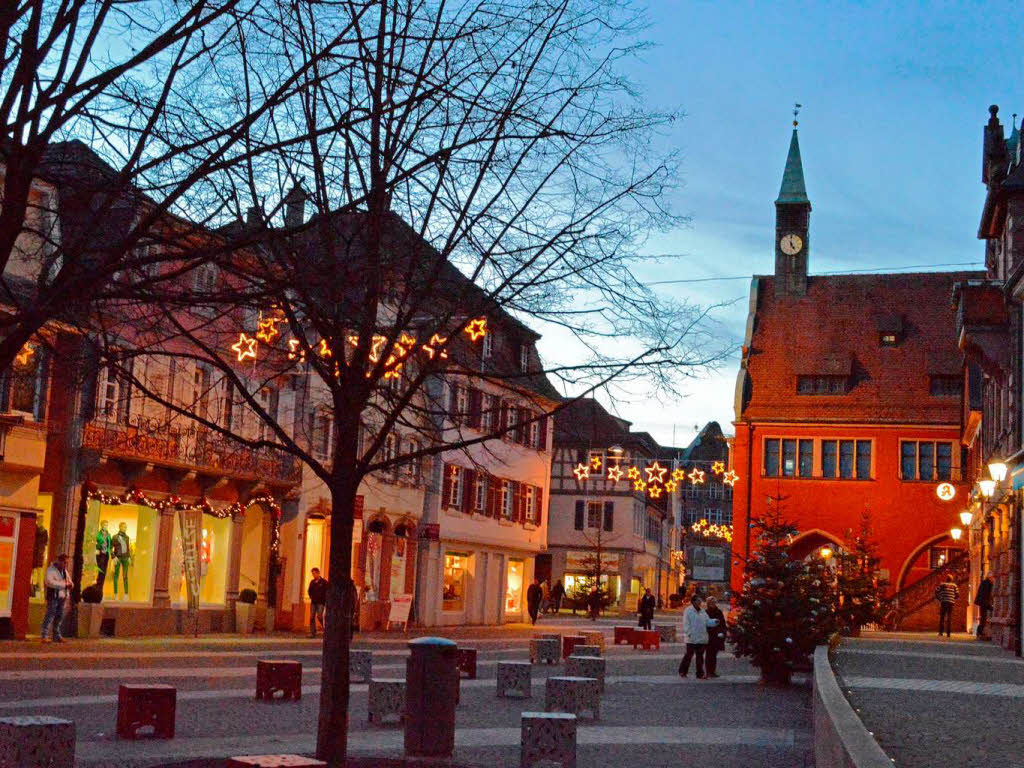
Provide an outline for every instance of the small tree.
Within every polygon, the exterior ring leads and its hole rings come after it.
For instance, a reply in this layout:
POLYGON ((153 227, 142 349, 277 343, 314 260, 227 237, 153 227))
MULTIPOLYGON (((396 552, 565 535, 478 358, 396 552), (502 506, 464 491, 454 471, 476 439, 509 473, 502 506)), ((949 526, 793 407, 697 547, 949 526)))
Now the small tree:
POLYGON ((836 558, 839 602, 836 611, 838 625, 845 632, 856 635, 864 625, 882 621, 883 613, 881 596, 888 584, 888 580, 880 576, 879 567, 881 560, 877 553, 877 544, 873 539, 869 513, 865 511, 862 516, 859 530, 856 535, 847 530, 847 539, 851 544, 851 549, 837 551, 836 558))
POLYGON ((745 568, 745 583, 739 599, 739 611, 729 630, 737 657, 749 657, 754 665, 760 668, 763 682, 788 686, 795 662, 806 657, 833 632, 835 599, 831 586, 832 580, 820 558, 812 557, 805 561, 792 557, 789 547, 798 530, 782 517, 782 511, 775 505, 765 516, 754 521, 758 549, 750 556, 745 568))

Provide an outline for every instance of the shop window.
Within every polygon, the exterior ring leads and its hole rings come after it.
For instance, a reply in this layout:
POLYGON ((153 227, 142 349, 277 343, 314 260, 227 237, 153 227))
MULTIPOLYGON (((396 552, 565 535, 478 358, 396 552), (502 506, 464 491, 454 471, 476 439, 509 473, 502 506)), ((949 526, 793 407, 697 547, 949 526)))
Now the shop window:
POLYGON ((468 555, 461 553, 445 552, 442 604, 442 609, 446 611, 465 611, 465 593, 468 563, 468 555))
POLYGON ((12 608, 15 561, 15 554, 20 522, 18 516, 13 514, 0 514, 0 617, 10 617, 12 608))
POLYGON ((149 507, 131 504, 105 505, 93 499, 88 505, 83 546, 83 565, 82 585, 87 586, 102 580, 104 601, 147 603, 151 601, 157 535, 159 524, 157 512, 149 507))
MULTIPOLYGON (((201 541, 199 547, 199 603, 205 605, 223 605, 225 601, 227 570, 230 557, 230 540, 233 524, 231 517, 217 518, 211 515, 202 515, 201 541)), ((170 554, 170 581, 168 587, 170 598, 173 602, 183 604, 187 603, 188 593, 184 566, 185 556, 182 535, 180 513, 174 513, 172 548, 170 554)))
POLYGON ((41 510, 36 519, 36 529, 33 554, 33 568, 30 589, 30 600, 41 603, 45 601, 44 578, 46 569, 52 559, 50 555, 52 507, 52 494, 39 494, 37 498, 37 507, 41 510))
POLYGON ((316 567, 325 573, 324 557, 326 533, 326 522, 324 518, 308 518, 306 522, 305 535, 305 550, 303 578, 309 580, 311 570, 316 567))
POLYGON ((522 612, 522 599, 525 568, 524 560, 510 559, 508 565, 505 612, 508 614, 517 614, 522 612))

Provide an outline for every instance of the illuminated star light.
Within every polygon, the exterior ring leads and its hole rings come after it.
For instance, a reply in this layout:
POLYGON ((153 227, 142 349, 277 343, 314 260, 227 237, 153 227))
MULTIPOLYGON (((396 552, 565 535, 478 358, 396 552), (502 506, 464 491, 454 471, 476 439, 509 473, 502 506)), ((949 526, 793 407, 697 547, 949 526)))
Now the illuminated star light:
POLYGON ((257 339, 254 337, 249 337, 243 332, 239 335, 239 339, 235 344, 231 346, 231 350, 236 352, 238 362, 242 362, 248 358, 256 360, 256 349, 257 339))
POLYGON ((641 479, 641 474, 639 469, 635 466, 631 466, 628 470, 627 475, 630 480, 637 480, 641 479))
POLYGON ((719 475, 725 473, 725 466, 723 461, 716 461, 712 463, 711 471, 715 474, 719 475))
POLYGON ((648 488, 648 494, 653 498, 659 498, 662 492, 662 487, 658 485, 651 483, 648 488))
POLYGON ((735 485, 739 478, 738 474, 734 470, 730 470, 724 474, 723 479, 723 483, 731 487, 735 485))
POLYGON ((701 484, 705 482, 705 471, 695 468, 690 472, 689 477, 690 481, 694 484, 701 484))
POLYGON ((667 468, 661 466, 658 461, 655 461, 645 469, 648 483, 655 483, 653 482, 663 483, 667 468))
POLYGON ((646 489, 647 485, 639 476, 633 481, 633 486, 635 491, 643 491, 646 489))
POLYGON ((434 358, 435 354, 439 356, 439 359, 448 359, 448 353, 444 346, 447 342, 449 338, 435 334, 431 338, 429 344, 423 345, 423 350, 427 352, 430 359, 434 358))
POLYGON ((678 483, 674 480, 668 480, 665 484, 665 488, 666 492, 671 493, 675 492, 678 487, 678 483))
POLYGON ((671 475, 673 480, 677 482, 677 483, 681 482, 685 479, 686 475, 685 471, 678 467, 672 471, 671 475))
POLYGON ((287 357, 291 360, 305 361, 306 357, 306 353, 304 349, 300 349, 301 341, 294 338, 289 340, 288 345, 289 349, 287 357))
POLYGON ((279 320, 275 318, 269 317, 258 322, 258 329, 256 335, 258 339, 268 344, 270 344, 281 334, 277 327, 279 320))
POLYGON ((623 478, 624 474, 623 470, 617 466, 613 466, 608 469, 607 476, 610 481, 614 483, 619 482, 623 478))
POLYGON ((574 469, 574 473, 578 481, 582 482, 583 481, 589 478, 589 467, 586 465, 581 463, 574 469))
POLYGON ((322 338, 319 342, 317 350, 317 354, 321 357, 333 357, 333 354, 328 344, 326 339, 322 338))
POLYGON ((487 332, 487 322, 486 318, 478 318, 471 321, 468 326, 463 331, 467 333, 472 341, 476 341, 484 337, 487 332))
POLYGON ((15 360, 18 365, 26 366, 35 354, 36 347, 27 341, 16 355, 15 360))
POLYGON ((600 456, 595 455, 591 457, 590 462, 591 468, 596 471, 601 469, 602 464, 602 460, 600 456))
POLYGON ((402 331, 396 345, 395 354, 399 354, 401 358, 405 358, 416 344, 416 338, 402 331))

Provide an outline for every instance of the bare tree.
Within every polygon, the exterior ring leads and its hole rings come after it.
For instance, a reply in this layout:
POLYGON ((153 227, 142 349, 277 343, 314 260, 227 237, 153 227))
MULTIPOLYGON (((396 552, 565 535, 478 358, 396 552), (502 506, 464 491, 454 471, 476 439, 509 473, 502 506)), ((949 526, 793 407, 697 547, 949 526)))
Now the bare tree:
MULTIPOLYGON (((619 65, 638 51, 639 18, 626 0, 500 0, 458 3, 349 0, 335 3, 281 6, 263 19, 262 34, 278 46, 257 54, 251 41, 234 74, 250 99, 264 99, 265 78, 305 77, 303 89, 243 138, 245 144, 260 148, 258 162, 227 167, 209 188, 211 208, 235 214, 205 237, 219 256, 220 281, 204 291, 175 282, 107 304, 92 330, 142 394, 250 447, 282 450, 300 458, 323 483, 331 497, 330 620, 325 636, 317 756, 335 766, 344 764, 347 743, 349 626, 352 616, 351 553, 354 505, 362 479, 528 430, 559 408, 549 375, 584 394, 618 379, 645 380, 652 390, 670 389, 686 374, 718 361, 724 349, 704 327, 705 309, 661 301, 633 273, 645 235, 678 222, 661 203, 675 160, 655 152, 653 139, 676 115, 648 111, 619 65), (149 387, 125 362, 140 355, 192 361, 212 369, 251 424, 248 429, 149 387), (451 402, 452 382, 480 380, 516 394, 520 406, 475 419, 451 402), (549 361, 538 356, 526 320, 573 343, 549 361), (417 435, 416 449, 395 451, 388 441, 396 429, 417 435), (268 389, 296 392, 289 414, 270 404, 268 389), (520 340, 485 353, 487 331, 520 340), (331 74, 315 64, 320 51, 341 38, 330 59, 331 74), (331 429, 318 433, 310 413, 326 414, 331 429), (328 451, 314 450, 313 442, 327 436, 328 451), (271 225, 283 209, 285 227, 271 225)), ((435 462, 433 492, 441 485, 435 462)))

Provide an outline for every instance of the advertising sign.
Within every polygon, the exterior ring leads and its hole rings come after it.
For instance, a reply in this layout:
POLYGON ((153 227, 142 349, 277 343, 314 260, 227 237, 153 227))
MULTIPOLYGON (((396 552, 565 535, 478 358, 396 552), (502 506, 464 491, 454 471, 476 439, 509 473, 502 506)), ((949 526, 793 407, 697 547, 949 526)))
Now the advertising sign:
POLYGON ((0 519, 0 616, 10 617, 12 608, 16 544, 20 519, 14 516, 2 515, 0 519))
POLYGON ((690 562, 692 569, 692 579, 699 581, 724 581, 726 577, 726 558, 725 549, 721 547, 705 546, 694 546, 691 551, 692 555, 690 562))
POLYGON ((390 603, 390 607, 388 619, 388 629, 392 623, 401 623, 405 632, 411 610, 412 594, 400 594, 392 597, 390 603))

